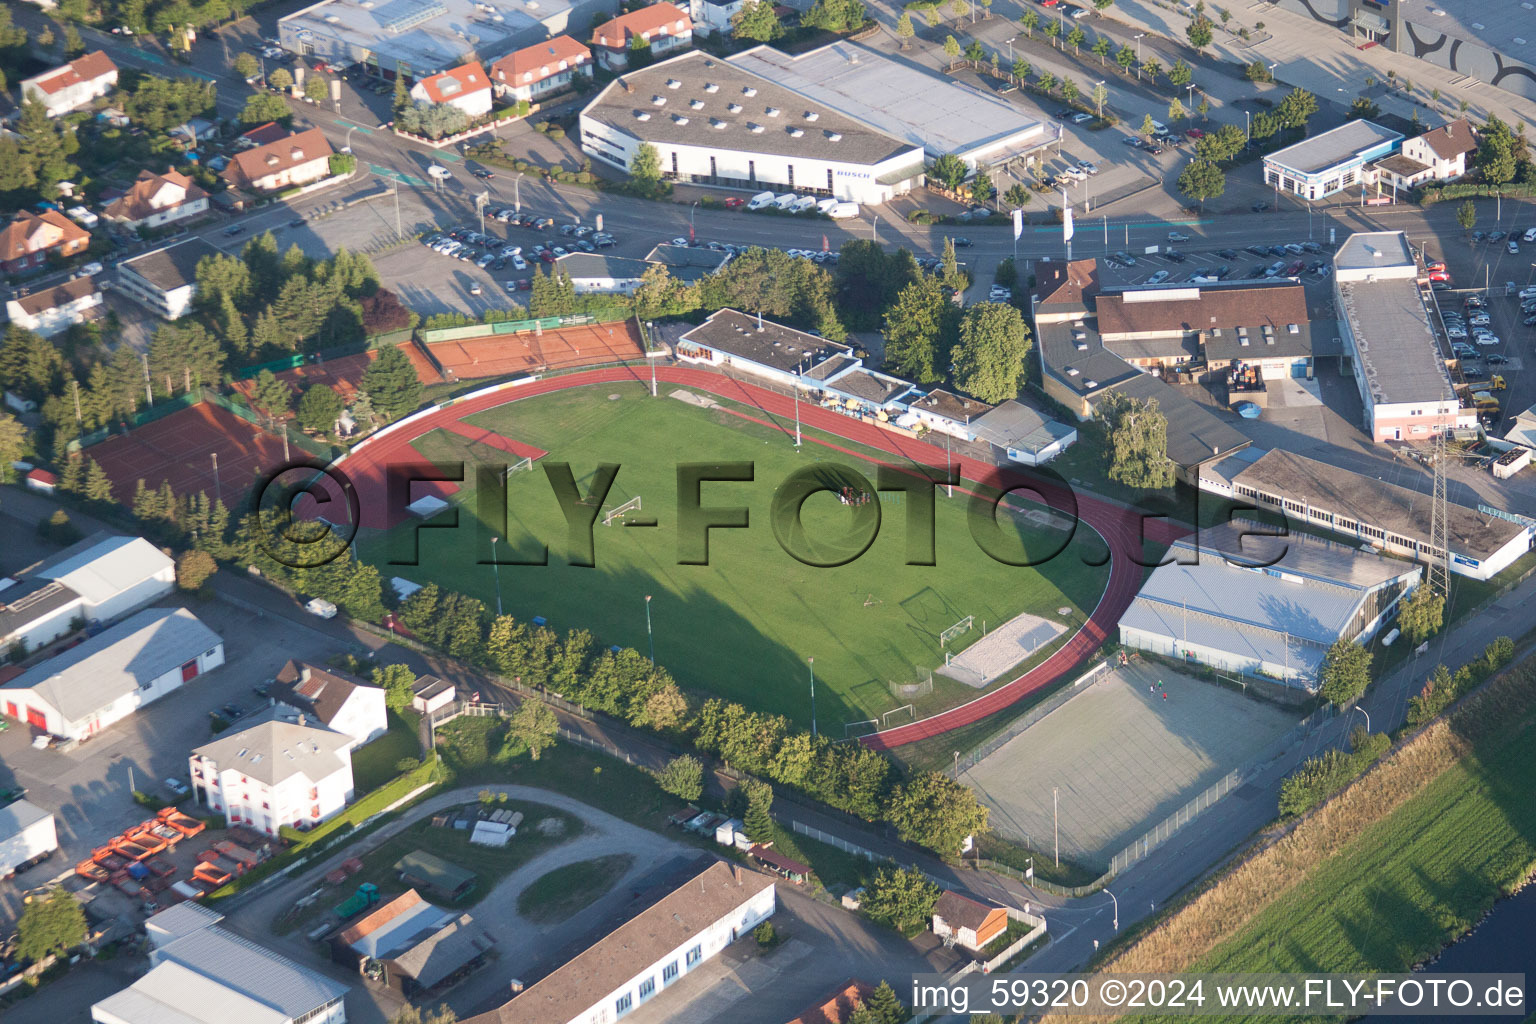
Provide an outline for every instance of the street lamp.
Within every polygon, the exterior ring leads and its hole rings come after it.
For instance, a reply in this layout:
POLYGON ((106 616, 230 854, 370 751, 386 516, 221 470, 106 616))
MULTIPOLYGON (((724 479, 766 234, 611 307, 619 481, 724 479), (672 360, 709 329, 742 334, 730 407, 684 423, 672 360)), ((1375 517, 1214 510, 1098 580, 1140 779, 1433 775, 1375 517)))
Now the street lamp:
POLYGON ((1103 890, 1106 894, 1110 895, 1113 902, 1113 911, 1114 915, 1113 924, 1113 929, 1118 932, 1118 899, 1107 888, 1103 890))
POLYGON ((514 211, 520 213, 521 208, 520 199, 520 182, 524 172, 518 172, 514 182, 514 211))
POLYGON ((1106 85, 1107 80, 1100 80, 1091 84, 1095 92, 1094 94, 1097 101, 1097 115, 1102 120, 1102 98, 1103 94, 1096 91, 1101 87, 1106 85))
POLYGON ((1370 719, 1368 713, 1358 705, 1355 705, 1353 709, 1360 712, 1365 717, 1367 732, 1371 732, 1371 728, 1370 719))
POLYGON ((807 657, 810 682, 810 691, 812 722, 811 731, 813 742, 817 736, 815 700, 814 661, 814 656, 807 657))
POLYGON ((1146 33, 1141 33, 1134 36, 1136 42, 1137 72, 1137 80, 1140 81, 1141 53, 1141 40, 1146 33))
POLYGON ((699 204, 698 199, 690 205, 690 234, 689 238, 692 243, 695 239, 695 231, 694 220, 696 209, 699 204))
POLYGON ((499 618, 502 614, 502 605, 501 594, 499 586, 499 565, 496 555, 496 546, 500 538, 494 535, 491 540, 493 573, 495 580, 497 607, 497 614, 499 618))
POLYGON ((349 126, 345 138, 342 152, 351 153, 350 140, 352 132, 356 130, 358 126, 354 124, 349 126))
POLYGON ((877 232, 879 216, 874 214, 872 225, 872 241, 878 244, 878 236, 877 232))
POLYGON ((655 664, 654 643, 650 607, 652 599, 652 595, 645 595, 645 605, 647 628, 651 663, 654 668, 655 664))
POLYGON ((1005 42, 1008 46, 1008 56, 1010 68, 1011 71, 1013 60, 1012 45, 1017 36, 1011 37, 1005 42))

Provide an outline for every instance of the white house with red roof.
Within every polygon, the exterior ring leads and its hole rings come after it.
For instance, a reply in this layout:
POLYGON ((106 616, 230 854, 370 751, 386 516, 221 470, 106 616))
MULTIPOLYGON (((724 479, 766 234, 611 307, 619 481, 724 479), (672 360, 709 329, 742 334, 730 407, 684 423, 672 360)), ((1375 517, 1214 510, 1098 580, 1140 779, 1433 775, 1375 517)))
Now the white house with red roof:
POLYGON ((43 103, 50 118, 82 108, 98 97, 105 96, 117 86, 118 69, 114 62, 101 50, 83 55, 69 63, 22 81, 22 94, 25 99, 43 103))
POLYGON ((577 75, 591 78, 593 57, 590 48, 569 36, 560 35, 535 45, 515 51, 495 62, 491 67, 492 84, 498 95, 515 100, 533 101, 550 94, 569 88, 577 75))
POLYGON ((474 61, 416 81, 410 92, 412 101, 451 105, 474 117, 490 113, 493 93, 490 79, 480 62, 474 61))
POLYGON ((637 37, 649 44, 655 58, 692 45, 693 23, 689 15, 672 3, 654 4, 616 17, 594 27, 592 47, 598 63, 607 70, 620 71, 628 69, 630 48, 637 37))
POLYGON ((207 193, 187 176, 173 170, 160 174, 144 169, 130 189, 103 209, 103 216, 130 228, 142 226, 157 227, 174 221, 192 217, 207 211, 209 198, 207 193))

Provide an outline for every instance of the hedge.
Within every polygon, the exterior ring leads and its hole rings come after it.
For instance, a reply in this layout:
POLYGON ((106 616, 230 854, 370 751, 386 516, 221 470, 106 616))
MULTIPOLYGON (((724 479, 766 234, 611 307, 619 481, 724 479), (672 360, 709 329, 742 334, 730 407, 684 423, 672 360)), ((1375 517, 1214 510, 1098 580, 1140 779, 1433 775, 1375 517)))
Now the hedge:
POLYGON ((1536 183, 1521 184, 1511 183, 1496 186, 1483 184, 1454 183, 1436 188, 1423 190, 1419 198, 1419 205, 1428 206, 1443 201, 1466 198, 1483 198, 1500 196, 1514 198, 1528 198, 1536 195, 1536 183))

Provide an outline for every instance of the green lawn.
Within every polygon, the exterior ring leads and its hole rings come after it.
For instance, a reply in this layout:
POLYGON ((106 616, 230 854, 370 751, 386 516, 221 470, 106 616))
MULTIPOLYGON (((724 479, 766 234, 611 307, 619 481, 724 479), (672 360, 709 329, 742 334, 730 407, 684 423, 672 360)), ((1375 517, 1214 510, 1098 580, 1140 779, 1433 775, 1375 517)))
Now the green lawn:
POLYGON ((362 795, 392 780, 400 774, 395 765, 403 758, 419 758, 421 753, 418 739, 417 715, 412 711, 403 715, 391 712, 389 716, 389 729, 386 734, 351 752, 355 791, 362 795))
MULTIPOLYGON (((905 494, 883 493, 880 533, 862 557, 836 568, 812 568, 784 553, 775 537, 781 532, 827 556, 849 553, 845 538, 857 512, 823 492, 805 501, 800 528, 771 521, 774 490, 796 469, 847 464, 874 479, 870 463, 808 440, 798 452, 784 431, 666 397, 651 399, 641 385, 602 385, 519 401, 471 417, 469 423, 550 451, 549 462, 568 460, 583 491, 602 462, 621 466, 604 509, 638 495, 655 528, 594 527, 596 569, 567 565, 566 525, 542 471, 518 472, 509 478, 509 525, 493 527, 478 540, 476 502, 468 485, 456 495, 460 527, 420 530, 420 565, 387 565, 410 550, 409 526, 358 538, 360 555, 385 573, 459 589, 496 607, 496 577, 488 563, 490 533, 500 534, 500 558, 532 560, 547 542, 549 566, 500 566, 501 603, 506 612, 525 619, 543 615, 553 629, 588 628, 603 642, 648 651, 645 596, 650 594, 656 658, 692 689, 712 692, 810 724, 808 657, 815 657, 818 721, 831 735, 842 736, 841 723, 866 719, 908 702, 892 696, 887 684, 915 682, 944 661, 938 633, 969 614, 977 627, 960 640, 961 647, 1023 610, 1055 617, 1057 607, 1071 607, 1076 621, 1099 600, 1108 569, 1083 564, 1102 544, 1085 529, 1038 569, 1008 566, 984 554, 971 535, 972 514, 963 497, 937 499, 936 566, 907 566, 905 494), (755 481, 706 483, 701 490, 704 507, 746 506, 750 528, 710 530, 707 565, 679 565, 676 467, 684 462, 754 462, 755 481)), ((440 430, 415 442, 424 455, 437 462, 510 461, 503 452, 440 430)), ((1000 516, 1006 553, 1043 559, 1065 542, 1065 533, 1000 516)), ((977 691, 937 677, 934 696, 921 710, 971 699, 977 691)))
POLYGON ((1536 859, 1536 804, 1528 792, 1536 771, 1536 718, 1529 717, 1480 741, 1475 751, 1384 820, 1376 823, 1260 914, 1251 924, 1190 968, 1191 972, 1401 972, 1474 924, 1497 896, 1527 875, 1536 859))
POLYGON ((519 894, 517 908, 520 916, 535 923, 552 923, 569 918, 606 894, 629 869, 634 858, 627 854, 614 854, 564 865, 547 873, 529 885, 519 894))

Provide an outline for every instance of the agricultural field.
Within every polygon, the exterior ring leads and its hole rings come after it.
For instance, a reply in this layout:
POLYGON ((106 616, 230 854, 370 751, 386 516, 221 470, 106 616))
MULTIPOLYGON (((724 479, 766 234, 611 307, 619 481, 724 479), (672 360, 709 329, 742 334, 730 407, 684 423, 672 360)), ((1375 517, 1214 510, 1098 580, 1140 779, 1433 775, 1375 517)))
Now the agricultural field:
MULTIPOLYGON (((1004 552, 1041 561, 1035 568, 1004 565, 979 548, 972 531, 991 522, 990 505, 978 516, 961 490, 937 498, 935 565, 907 565, 907 494, 881 491, 866 504, 843 504, 834 490, 814 493, 801 505, 799 521, 774 505, 775 490, 798 469, 841 487, 840 464, 875 479, 875 468, 850 442, 806 430, 802 448, 793 446, 793 425, 773 422, 763 413, 667 388, 655 399, 639 384, 607 384, 515 401, 415 440, 416 451, 437 465, 516 462, 505 441, 549 452, 534 468, 507 474, 508 523, 483 523, 469 467, 465 484, 450 497, 459 515, 456 529, 420 528, 418 565, 389 563, 409 560, 415 523, 359 535, 358 554, 391 575, 462 591, 485 602, 525 621, 542 616, 552 629, 586 628, 601 641, 650 653, 646 596, 656 658, 687 687, 786 715, 803 727, 811 724, 810 673, 814 657, 817 721, 822 732, 841 738, 845 724, 869 720, 914 701, 891 687, 927 682, 931 671, 996 625, 1025 611, 1057 620, 1073 632, 1097 603, 1108 574, 1099 537, 1005 512, 998 517, 1004 552), (678 465, 700 463, 752 463, 752 480, 702 483, 699 502, 704 508, 745 507, 748 528, 709 530, 706 564, 680 564, 678 465), (593 568, 571 565, 566 522, 542 467, 567 462, 577 487, 585 495, 601 462, 619 466, 594 527, 593 568), (861 555, 849 533, 878 521, 876 538, 861 555), (641 505, 610 526, 601 525, 607 513, 638 497, 641 505), (972 627, 941 647, 940 633, 969 616, 972 627), (785 552, 786 545, 836 567, 808 566, 785 552), (501 565, 489 565, 493 535, 501 565)), ((971 699, 983 692, 934 674, 932 691, 887 725, 971 699)))

